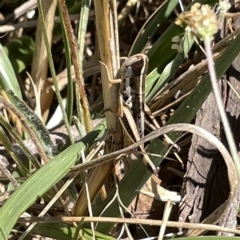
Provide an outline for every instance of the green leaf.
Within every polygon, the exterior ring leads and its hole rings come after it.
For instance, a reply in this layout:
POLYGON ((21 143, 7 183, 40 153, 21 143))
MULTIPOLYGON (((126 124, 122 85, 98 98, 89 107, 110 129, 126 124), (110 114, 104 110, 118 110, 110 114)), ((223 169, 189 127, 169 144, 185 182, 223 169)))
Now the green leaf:
POLYGON ((148 76, 146 80, 146 90, 148 94, 147 93, 146 101, 148 102, 166 83, 170 81, 170 80, 174 75, 186 57, 192 46, 194 41, 193 40, 192 36, 189 34, 185 34, 184 39, 182 43, 182 51, 178 53, 174 59, 174 60, 167 64, 163 71, 160 74, 159 69, 160 68, 155 68, 148 76))
POLYGON ((151 18, 147 23, 145 27, 145 24, 142 29, 140 31, 141 34, 137 37, 137 40, 135 40, 135 43, 129 55, 137 54, 137 53, 141 52, 144 48, 149 39, 149 37, 153 35, 153 33, 155 33, 159 26, 163 25, 164 21, 165 22, 176 7, 178 3, 178 0, 172 0, 170 1, 165 1, 157 10, 151 18))
POLYGON ((16 74, 19 73, 32 63, 33 55, 35 47, 35 44, 32 38, 33 37, 23 36, 22 37, 13 39, 8 43, 4 46, 4 50, 8 56, 9 59, 16 74))
POLYGON ((18 82, 12 66, 10 61, 8 57, 4 51, 2 46, 0 43, 0 88, 2 88, 4 90, 10 89, 11 90, 21 99, 22 99, 22 96, 18 82))

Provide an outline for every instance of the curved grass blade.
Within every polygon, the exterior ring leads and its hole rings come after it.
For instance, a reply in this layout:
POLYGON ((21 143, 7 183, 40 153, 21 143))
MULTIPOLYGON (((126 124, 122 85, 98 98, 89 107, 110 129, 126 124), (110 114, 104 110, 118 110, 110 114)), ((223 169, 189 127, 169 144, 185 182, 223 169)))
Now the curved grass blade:
MULTIPOLYGON (((129 206, 129 205, 139 192, 140 190, 151 175, 151 172, 146 170, 146 165, 142 161, 138 161, 132 167, 126 174, 123 179, 119 182, 118 187, 119 195, 122 202, 125 206, 129 206)), ((113 190, 108 196, 105 200, 94 212, 94 216, 98 216, 109 217, 119 217, 120 215, 117 199, 112 202, 110 206, 102 213, 103 210, 113 198, 115 194, 115 190, 113 190)), ((159 155, 159 151, 165 152, 169 149, 159 140, 154 140, 148 148, 147 147, 147 152, 153 152, 159 155)), ((98 223, 96 230, 102 233, 107 234, 111 229, 115 223, 98 223)), ((162 159, 155 157, 151 157, 152 162, 157 166, 161 163, 162 159)))

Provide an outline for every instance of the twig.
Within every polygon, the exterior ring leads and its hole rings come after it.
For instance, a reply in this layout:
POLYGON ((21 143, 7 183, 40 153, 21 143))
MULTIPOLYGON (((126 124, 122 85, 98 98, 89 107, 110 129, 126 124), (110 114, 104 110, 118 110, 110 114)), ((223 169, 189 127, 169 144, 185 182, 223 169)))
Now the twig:
MULTIPOLYGON (((113 223, 113 222, 117 223, 138 224, 154 226, 161 226, 163 221, 159 220, 139 219, 132 219, 128 218, 122 219, 123 218, 93 217, 68 217, 60 216, 62 217, 57 217, 53 218, 45 217, 40 218, 38 217, 23 217, 19 218, 18 223, 34 222, 45 223, 67 222, 78 222, 84 219, 83 221, 86 222, 98 222, 113 223)), ((239 235, 240 235, 240 230, 232 229, 209 224, 205 224, 199 223, 200 224, 192 223, 176 222, 172 221, 168 221, 166 224, 167 227, 179 228, 198 229, 206 230, 211 231, 227 232, 232 233, 239 235)))
MULTIPOLYGON (((37 26, 37 20, 30 20, 32 21, 27 21, 14 24, 8 24, 1 26, 0 27, 0 33, 4 33, 13 31, 17 30, 21 28, 25 29, 35 27, 37 26)), ((71 21, 74 21, 79 19, 79 14, 74 14, 69 16, 71 21)), ((54 21, 55 23, 59 23, 60 21, 60 17, 54 17, 54 21)))

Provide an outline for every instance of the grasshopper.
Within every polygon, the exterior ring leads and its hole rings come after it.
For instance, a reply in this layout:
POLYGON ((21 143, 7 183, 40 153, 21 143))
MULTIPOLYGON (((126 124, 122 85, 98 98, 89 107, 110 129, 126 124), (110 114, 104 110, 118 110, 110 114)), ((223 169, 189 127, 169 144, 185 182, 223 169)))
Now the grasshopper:
MULTIPOLYGON (((156 121, 145 103, 145 82, 148 66, 148 58, 145 54, 141 53, 132 56, 126 59, 121 68, 120 71, 121 78, 112 80, 109 78, 110 83, 115 84, 120 82, 119 95, 119 99, 118 114, 120 122, 125 132, 132 143, 139 141, 144 137, 145 110, 154 123, 158 129, 160 125, 156 125, 156 121)), ((146 165, 150 167, 151 171, 155 174, 157 174, 156 168, 147 154, 144 154, 143 160, 146 165)), ((140 145, 139 147, 142 153, 147 153, 146 152, 143 145, 140 145)), ((170 139, 164 136, 170 146, 172 143, 170 139)), ((103 64, 105 67, 107 66, 103 64)))
POLYGON ((148 57, 144 54, 137 54, 128 58, 123 64, 120 71, 122 81, 120 86, 119 107, 120 108, 119 115, 123 117, 122 113, 123 105, 129 108, 128 109, 132 111, 132 114, 138 130, 139 132, 140 138, 142 138, 144 134, 144 116, 145 94, 145 82, 148 65, 148 57))
MULTIPOLYGON (((124 130, 124 131, 132 142, 140 141, 144 134, 144 116, 145 94, 145 81, 148 65, 148 57, 144 54, 136 54, 126 59, 121 68, 120 71, 121 78, 112 80, 113 79, 108 78, 110 83, 115 84, 120 83, 119 96, 119 104, 117 113, 119 117, 120 122, 124 130)), ((143 158, 143 162, 150 167, 152 173, 158 174, 155 166, 152 162, 147 154, 144 154, 143 158)), ((143 145, 138 146, 142 152, 146 153, 143 145)), ((103 63, 101 64, 105 67, 108 74, 109 75, 106 65, 103 63)))
MULTIPOLYGON (((145 83, 146 75, 148 67, 148 57, 144 54, 136 54, 126 59, 122 66, 120 70, 121 77, 120 81, 118 80, 116 81, 120 82, 119 97, 119 102, 118 113, 120 121, 125 132, 133 143, 140 140, 144 137, 144 124, 145 114, 144 110, 145 102, 145 83)), ((154 174, 158 174, 155 166, 150 159, 148 155, 144 154, 143 160, 146 165, 150 167, 151 170, 154 174)), ((145 150, 143 145, 138 146, 142 152, 145 153, 145 150)), ((117 82, 113 80, 115 83, 117 82)))

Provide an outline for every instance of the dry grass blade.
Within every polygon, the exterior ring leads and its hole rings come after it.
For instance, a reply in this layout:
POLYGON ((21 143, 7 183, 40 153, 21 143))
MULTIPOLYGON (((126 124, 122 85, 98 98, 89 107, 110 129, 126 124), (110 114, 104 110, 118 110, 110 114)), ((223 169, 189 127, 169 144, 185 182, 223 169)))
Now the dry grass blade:
POLYGON ((124 21, 129 15, 133 7, 137 4, 138 0, 128 0, 125 6, 122 10, 118 17, 118 23, 120 27, 121 25, 124 21))
POLYGON ((158 240, 162 240, 163 239, 166 228, 166 225, 170 215, 172 209, 173 203, 169 200, 168 200, 165 205, 164 212, 163 216, 162 223, 159 233, 158 240))
MULTIPOLYGON (((120 223, 134 224, 136 225, 140 224, 145 225, 157 226, 161 226, 163 222, 163 221, 159 220, 145 219, 133 219, 127 218, 123 219, 121 218, 99 217, 58 217, 52 218, 46 217, 42 218, 34 217, 22 217, 17 221, 20 223, 32 222, 45 223, 64 222, 66 223, 79 222, 83 220, 86 222, 98 222, 113 223, 111 222, 120 223)), ((207 231, 212 231, 227 232, 235 234, 240 235, 240 231, 236 229, 227 228, 214 225, 199 223, 190 223, 178 222, 168 221, 166 224, 167 227, 179 228, 194 229, 199 229, 207 231)))
MULTIPOLYGON (((123 106, 123 109, 124 115, 126 118, 129 124, 129 126, 133 135, 136 140, 137 141, 141 140, 139 133, 132 115, 130 111, 127 107, 123 106)), ((143 157, 143 161, 151 170, 156 176, 157 174, 157 170, 155 166, 152 162, 148 155, 145 154, 143 157)), ((127 129, 124 128, 126 128, 125 125, 121 119, 120 120, 122 126, 125 130, 125 131, 131 140, 132 138, 129 134, 127 129)), ((142 153, 144 153, 146 152, 143 145, 140 145, 139 148, 141 149, 142 153)), ((132 141, 134 142, 133 139, 132 141)))
MULTIPOLYGON (((43 34, 42 31, 41 21, 39 17, 37 26, 36 39, 36 45, 35 43, 36 48, 34 52, 32 67, 31 72, 31 76, 37 88, 38 93, 39 95, 34 97, 39 97, 40 95, 42 86, 44 82, 47 78, 48 70, 48 63, 47 52, 43 34)), ((44 18, 47 24, 46 25, 46 29, 48 38, 48 42, 51 43, 52 41, 52 35, 54 23, 55 12, 57 4, 57 0, 53 1, 43 1, 42 4, 44 16, 44 18)), ((43 121, 45 122, 47 119, 51 102, 53 97, 53 92, 51 92, 47 97, 47 102, 46 100, 46 96, 45 94, 45 98, 41 98, 41 104, 43 112, 43 121)), ((30 94, 34 95, 33 90, 34 89, 32 89, 30 94)), ((40 112, 38 116, 41 116, 40 112)))
MULTIPOLYGON (((95 0, 94 3, 95 7, 96 21, 97 34, 99 47, 100 59, 107 67, 109 74, 102 65, 101 68, 101 72, 103 91, 103 96, 106 119, 108 131, 110 135, 106 143, 106 152, 111 152, 118 149, 119 145, 112 144, 114 143, 122 143, 122 134, 120 126, 118 123, 117 115, 113 111, 117 108, 118 104, 118 97, 117 99, 118 91, 117 86, 112 85, 109 80, 109 76, 114 80, 114 71, 116 75, 116 69, 118 69, 119 64, 119 60, 117 56, 118 48, 117 50, 116 29, 116 9, 113 1, 101 0, 95 0)), ((93 171, 90 176, 88 182, 89 190, 89 194, 92 201, 95 198, 105 181, 111 169, 112 164, 110 161, 109 163, 102 165, 93 171)), ((86 213, 87 208, 86 197, 86 192, 83 188, 79 195, 78 202, 75 208, 74 215, 78 216, 86 213)))
POLYGON ((86 94, 84 87, 84 83, 81 71, 80 72, 79 62, 79 58, 77 52, 77 48, 74 35, 73 34, 73 29, 72 29, 70 20, 66 5, 65 0, 59 0, 59 5, 61 9, 63 16, 65 20, 65 23, 68 36, 70 45, 72 58, 75 72, 76 81, 78 85, 79 89, 81 105, 83 109, 83 116, 86 129, 87 133, 91 131, 92 129, 90 114, 89 110, 87 97, 86 94))

